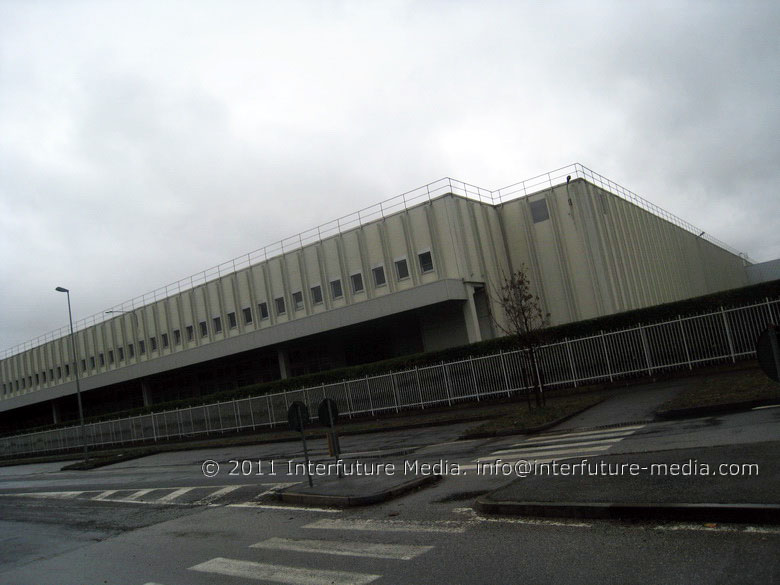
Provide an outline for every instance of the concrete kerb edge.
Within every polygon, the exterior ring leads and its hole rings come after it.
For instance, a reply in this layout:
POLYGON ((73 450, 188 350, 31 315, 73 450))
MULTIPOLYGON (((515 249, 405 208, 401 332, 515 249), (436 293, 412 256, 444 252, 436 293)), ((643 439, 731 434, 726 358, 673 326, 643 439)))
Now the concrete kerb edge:
POLYGON ((758 407, 780 405, 780 402, 776 399, 761 399, 734 403, 718 404, 666 410, 660 410, 655 412, 655 419, 660 421, 687 418, 695 418, 707 416, 739 412, 749 410, 758 407))
POLYGON ((277 498, 284 503, 302 506, 343 508, 373 505, 387 501, 419 488, 436 483, 442 479, 442 475, 426 475, 412 479, 394 487, 368 494, 344 496, 316 494, 293 491, 300 486, 288 488, 277 493, 277 498))
POLYGON ((780 504, 747 504, 689 503, 609 503, 587 502, 524 502, 492 500, 489 496, 482 496, 475 501, 475 509, 481 513, 500 515, 586 519, 631 520, 665 520, 743 523, 780 524, 780 504))

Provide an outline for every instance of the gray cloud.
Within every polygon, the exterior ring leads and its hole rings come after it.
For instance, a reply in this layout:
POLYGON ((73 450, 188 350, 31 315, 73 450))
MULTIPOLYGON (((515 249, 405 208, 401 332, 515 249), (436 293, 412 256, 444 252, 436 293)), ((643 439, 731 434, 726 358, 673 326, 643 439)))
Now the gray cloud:
POLYGON ((503 3, 281 3, 105 2, 37 3, 0 1, 0 346, 8 347, 65 324, 64 301, 52 288, 61 284, 72 289, 76 317, 83 317, 263 245, 446 175, 492 189, 577 160, 760 260, 780 257, 780 240, 772 218, 780 216, 780 200, 774 192, 778 177, 778 9, 773 3, 503 3))

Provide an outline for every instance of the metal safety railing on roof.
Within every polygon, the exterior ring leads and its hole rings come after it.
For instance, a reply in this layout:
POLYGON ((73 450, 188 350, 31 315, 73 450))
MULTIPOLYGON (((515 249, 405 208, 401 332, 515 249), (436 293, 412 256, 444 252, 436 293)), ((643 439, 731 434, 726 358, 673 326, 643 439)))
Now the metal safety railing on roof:
MULTIPOLYGON (((637 195, 631 191, 578 163, 574 163, 493 191, 447 177, 417 188, 252 251, 86 317, 74 323, 74 330, 79 331, 116 317, 111 314, 132 311, 171 296, 188 290, 248 267, 389 216, 450 193, 493 205, 504 203, 519 198, 565 183, 568 176, 572 179, 582 178, 734 254, 749 260, 748 256, 734 249, 687 222, 637 195)), ((0 359, 4 359, 65 336, 69 333, 68 327, 64 326, 0 352, 0 359)))

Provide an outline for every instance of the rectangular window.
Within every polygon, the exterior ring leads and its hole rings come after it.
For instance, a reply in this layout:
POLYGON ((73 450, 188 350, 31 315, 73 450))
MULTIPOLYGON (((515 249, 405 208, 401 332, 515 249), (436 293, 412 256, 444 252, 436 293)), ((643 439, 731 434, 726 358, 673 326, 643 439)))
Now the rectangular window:
POLYGON ((285 314, 286 310, 284 297, 280 297, 275 299, 276 312, 279 315, 285 314))
POLYGON ((133 358, 135 355, 135 353, 134 344, 130 343, 129 345, 128 343, 128 352, 129 358, 133 358))
POLYGON ((65 370, 65 375, 67 378, 70 374, 70 368, 69 364, 67 364, 64 366, 65 370))
POLYGON ((539 200, 530 202, 530 209, 533 223, 539 223, 545 221, 549 219, 549 212, 545 198, 539 200))
POLYGON ((208 333, 207 321, 203 321, 199 323, 200 329, 200 333, 202 338, 207 337, 208 333))
POLYGON ((49 378, 52 382, 54 379, 54 372, 53 368, 49 370, 49 378))
POLYGON ((332 296, 334 299, 341 298, 343 295, 342 285, 340 280, 335 280, 330 282, 332 296))
POLYGON ((268 307, 266 302, 263 302, 258 304, 259 313, 260 313, 261 320, 264 320, 269 318, 269 314, 268 307))
POLYGON ((40 384, 40 378, 38 373, 36 373, 35 376, 35 384, 38 385, 40 384))
POLYGON ((303 310, 304 306, 303 296, 301 291, 297 291, 292 294, 292 298, 295 310, 298 311, 303 310))
POLYGON ((108 354, 109 364, 113 364, 114 362, 114 352, 113 350, 109 350, 108 354))
POLYGON ((313 304, 319 304, 323 302, 322 291, 320 284, 311 288, 311 298, 313 304))
POLYGON ((243 313, 244 323, 247 324, 251 324, 253 321, 251 308, 249 307, 248 307, 243 309, 243 313))
POLYGON ((213 319, 214 333, 221 333, 222 331, 221 318, 219 317, 214 317, 213 319))
POLYGON ((81 361, 81 367, 82 371, 86 371, 87 367, 86 361, 87 360, 83 359, 81 361))
POLYGON ((386 279, 383 266, 372 268, 372 272, 374 280, 375 286, 378 287, 382 286, 386 284, 386 279))
POLYGON ((90 359, 90 367, 91 369, 95 369, 96 365, 95 358, 94 356, 90 356, 89 361, 90 359))
POLYGON ((233 329, 237 327, 237 321, 236 314, 235 312, 231 312, 226 316, 228 317, 229 327, 231 329, 233 329))
POLYGON ((44 383, 48 380, 47 379, 46 371, 43 371, 42 374, 42 380, 44 383))
POLYGON ((179 329, 175 329, 173 332, 175 345, 180 345, 182 340, 181 335, 181 333, 179 329))
POLYGON ((162 347, 164 348, 168 348, 169 346, 169 337, 167 333, 162 333, 161 335, 161 339, 162 347))
MULTIPOLYGON (((101 367, 105 366, 105 358, 103 353, 99 353, 98 357, 99 359, 99 364, 101 367)), ((58 373, 58 379, 60 376, 58 371, 58 373)))
POLYGON ((187 327, 186 325, 186 330, 187 340, 189 341, 193 341, 194 339, 194 328, 192 325, 188 325, 187 327))
POLYGON ((60 379, 62 378, 62 368, 58 366, 57 369, 57 378, 60 379))
POLYGON ((21 389, 24 390, 25 388, 25 380, 23 377, 21 380, 21 389))
POLYGON ((120 348, 117 348, 118 356, 119 361, 124 361, 125 357, 124 354, 124 350, 122 347, 118 347, 120 348))
POLYGON ((409 272, 406 258, 395 261, 395 264, 397 279, 401 280, 405 279, 409 277, 409 272))
POLYGON ((144 355, 146 351, 145 341, 144 340, 140 340, 138 341, 139 353, 140 355, 144 355))
POLYGON ((420 267, 421 272, 424 273, 430 272, 434 269, 431 252, 427 251, 419 254, 418 256, 420 267))
POLYGON ((364 289, 362 274, 359 273, 351 275, 351 281, 352 289, 353 293, 358 293, 363 291, 364 289))
POLYGON ((157 341, 155 336, 149 338, 150 351, 156 351, 157 349, 157 341))

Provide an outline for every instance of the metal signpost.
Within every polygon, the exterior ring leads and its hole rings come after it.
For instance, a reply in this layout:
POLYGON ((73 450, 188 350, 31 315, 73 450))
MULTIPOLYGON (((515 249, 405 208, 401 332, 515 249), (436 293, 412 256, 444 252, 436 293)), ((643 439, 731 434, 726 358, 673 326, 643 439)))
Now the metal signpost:
POLYGON ((313 483, 309 467, 309 459, 305 434, 305 427, 309 422, 310 418, 307 406, 302 401, 295 401, 290 406, 288 410, 288 422, 291 430, 300 432, 302 440, 306 467, 306 471, 309 487, 313 487, 313 483))

